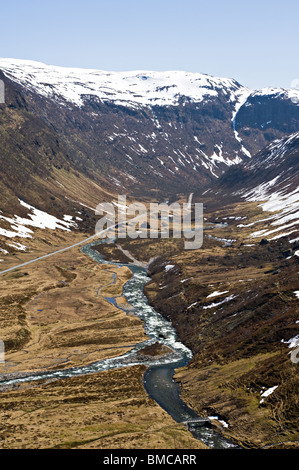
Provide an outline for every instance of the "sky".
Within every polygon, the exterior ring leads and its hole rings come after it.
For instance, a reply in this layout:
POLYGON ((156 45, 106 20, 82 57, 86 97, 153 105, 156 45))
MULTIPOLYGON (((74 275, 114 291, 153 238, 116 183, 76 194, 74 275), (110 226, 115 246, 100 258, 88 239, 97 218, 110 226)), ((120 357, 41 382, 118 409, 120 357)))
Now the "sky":
POLYGON ((176 70, 205 73, 220 77, 233 78, 249 88, 276 87, 290 88, 294 80, 299 79, 299 0, 273 0, 134 0, 12 0, 8 1, 0 0, 1 25, 0 30, 0 57, 35 60, 53 65, 90 68, 112 71, 147 70, 165 71, 176 70))

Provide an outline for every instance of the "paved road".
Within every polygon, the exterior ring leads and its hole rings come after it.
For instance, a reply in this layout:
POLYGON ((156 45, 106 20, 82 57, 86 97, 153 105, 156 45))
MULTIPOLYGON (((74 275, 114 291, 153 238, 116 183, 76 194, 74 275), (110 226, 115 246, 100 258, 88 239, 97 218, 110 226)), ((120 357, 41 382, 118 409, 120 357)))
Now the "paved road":
POLYGON ((0 276, 1 275, 19 268, 26 266, 30 264, 38 261, 52 256, 56 254, 61 253, 75 247, 88 242, 97 237, 98 237, 98 234, 97 234, 82 240, 82 241, 72 245, 56 251, 31 260, 16 266, 7 269, 0 272, 0 276))
MULTIPOLYGON (((105 238, 101 236, 106 232, 117 227, 122 224, 126 224, 128 222, 124 221, 107 228, 79 242, 72 245, 56 251, 31 260, 13 267, 7 269, 0 272, 0 276, 1 275, 19 268, 26 266, 30 264, 38 261, 66 251, 71 249, 77 246, 87 243, 96 238, 105 238)), ((143 217, 143 215, 135 217, 137 218, 134 219, 137 220, 142 217, 143 217)))
MULTIPOLYGON (((8 272, 12 271, 43 259, 45 259, 59 253, 61 253, 80 245, 87 243, 93 239, 97 237, 100 238, 102 234, 106 233, 105 232, 117 227, 117 226, 128 223, 125 220, 124 222, 120 222, 120 223, 106 229, 102 230, 102 231, 83 240, 82 241, 72 245, 48 254, 42 256, 26 262, 12 267, 2 271, 0 271, 0 275, 4 274, 8 272)), ((192 201, 193 194, 192 192, 189 196, 188 203, 188 210, 189 208, 190 210, 192 201)), ((142 214, 134 218, 135 222, 140 218, 142 218, 145 216, 142 214)))

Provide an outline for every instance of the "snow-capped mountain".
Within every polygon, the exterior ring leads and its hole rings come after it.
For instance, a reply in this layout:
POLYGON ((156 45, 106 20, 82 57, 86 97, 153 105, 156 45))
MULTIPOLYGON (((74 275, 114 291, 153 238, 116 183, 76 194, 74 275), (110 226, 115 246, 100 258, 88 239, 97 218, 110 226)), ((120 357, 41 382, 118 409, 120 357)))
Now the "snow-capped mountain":
MULTIPOLYGON (((218 189, 223 197, 238 197, 242 200, 259 202, 263 211, 270 214, 251 223, 252 230, 251 237, 258 238, 276 239, 290 235, 293 240, 298 242, 299 224, 299 131, 282 139, 276 140, 248 161, 226 172, 218 183, 218 189)), ((205 193, 217 191, 213 188, 205 193)), ((240 226, 249 227, 242 224, 240 226)))
POLYGON ((222 90, 227 96, 227 100, 236 105, 250 95, 250 90, 241 86, 234 79, 218 78, 198 73, 189 73, 181 71, 158 72, 148 71, 108 72, 91 69, 68 68, 46 65, 38 62, 10 59, 0 59, 0 67, 8 77, 21 85, 46 97, 58 101, 62 104, 69 103, 82 107, 91 96, 96 97, 103 102, 108 102, 129 107, 150 106, 174 106, 179 104, 181 99, 185 97, 196 103, 215 98, 222 90))
MULTIPOLYGON (((235 118, 240 107, 250 94, 250 90, 234 80, 178 71, 162 72, 141 71, 123 72, 107 72, 95 70, 76 69, 50 66, 36 62, 10 59, 0 59, 0 69, 12 82, 21 86, 23 93, 44 99, 42 108, 34 106, 35 113, 47 114, 47 119, 58 129, 57 112, 54 120, 49 114, 54 104, 68 120, 80 121, 80 127, 97 128, 97 140, 101 140, 101 148, 98 152, 113 160, 122 152, 121 161, 116 165, 124 170, 114 179, 124 185, 124 178, 129 183, 138 183, 143 174, 152 174, 155 179, 168 180, 179 175, 178 181, 195 172, 210 178, 217 177, 225 167, 239 162, 250 154, 243 145, 234 127, 235 118), (224 139, 215 138, 218 132, 209 122, 209 118, 214 117, 228 127, 225 132, 231 142, 226 144, 224 139), (132 167, 140 166, 140 158, 148 160, 145 171, 136 175, 136 168, 132 172, 132 167), (134 117, 138 115, 138 130, 134 117), (193 129, 185 129, 191 120, 190 125, 193 129), (197 132, 198 126, 204 131, 197 132)), ((90 149, 86 149, 86 153, 91 153, 90 149)))
MULTIPOLYGON (((218 78, 203 74, 176 71, 160 72, 141 71, 121 72, 109 72, 51 66, 36 62, 12 59, 0 59, 0 78, 5 84, 5 104, 0 104, 0 152, 0 181, 3 230, 11 230, 7 218, 28 216, 19 200, 62 221, 65 214, 76 214, 85 220, 88 215, 81 213, 82 207, 92 211, 99 201, 120 193, 142 197, 148 196, 171 197, 177 194, 200 190, 208 187, 231 167, 244 162, 252 172, 250 157, 275 140, 299 131, 299 91, 278 89, 250 90, 232 79, 218 78)), ((263 182, 270 180, 265 173, 263 182)))
POLYGON ((232 79, 218 78, 203 74, 178 71, 158 72, 147 71, 109 72, 90 69, 66 68, 47 65, 37 62, 12 59, 0 59, 0 70, 17 87, 25 99, 29 110, 40 116, 56 130, 60 138, 67 142, 68 149, 80 166, 85 165, 88 157, 88 168, 95 171, 101 162, 101 168, 106 166, 102 159, 110 161, 109 170, 111 181, 126 187, 146 187, 149 175, 156 189, 162 186, 173 187, 173 183, 179 186, 184 182, 206 184, 223 173, 228 167, 250 157, 274 139, 299 130, 299 90, 266 89, 259 91, 252 91, 232 79), (288 125, 285 120, 286 112, 290 118, 288 125))

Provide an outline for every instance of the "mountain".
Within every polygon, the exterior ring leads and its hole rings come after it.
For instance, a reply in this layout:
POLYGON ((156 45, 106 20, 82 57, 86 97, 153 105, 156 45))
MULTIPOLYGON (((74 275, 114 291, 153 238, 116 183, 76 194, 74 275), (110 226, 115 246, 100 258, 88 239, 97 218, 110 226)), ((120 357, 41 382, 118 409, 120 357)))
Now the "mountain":
POLYGON ((130 72, 114 72, 56 67, 30 61, 1 59, 0 68, 6 77, 24 99, 28 110, 51 127, 78 169, 98 182, 99 173, 115 187, 122 187, 125 191, 143 194, 148 191, 156 190, 184 192, 186 182, 195 187, 207 185, 221 174, 230 166, 247 159, 273 140, 299 130, 299 109, 298 104, 299 92, 295 90, 267 89, 253 92, 232 79, 218 78, 203 74, 173 71, 165 72, 134 71, 130 72))
MULTIPOLYGON (((34 62, 2 59, 0 63, 0 78, 5 82, 5 104, 0 104, 0 263, 3 270, 18 266, 17 270, 3 273, 0 322, 8 359, 5 365, 5 373, 67 368, 120 354, 145 338, 143 324, 133 315, 126 315, 122 287, 131 276, 127 268, 100 267, 81 252, 77 245, 95 226, 94 210, 97 204, 115 199, 118 193, 143 202, 171 200, 186 201, 186 196, 193 192, 193 201, 204 203, 203 247, 185 251, 183 238, 156 238, 118 239, 116 243, 98 245, 95 249, 112 262, 138 262, 147 267, 150 278, 143 290, 150 304, 174 326, 178 339, 192 351, 192 361, 176 370, 174 378, 180 382, 181 397, 198 415, 208 418, 221 434, 244 448, 298 447, 298 365, 294 360, 298 345, 299 180, 299 92, 295 90, 269 89, 252 91, 233 80, 182 72, 108 72, 54 67, 34 62), (40 256, 53 251, 51 261, 40 256)), ((103 420, 96 418, 86 421, 86 411, 78 408, 76 436, 67 440, 60 413, 53 445, 44 421, 40 397, 45 393, 47 410, 59 409, 60 395, 55 392, 52 404, 48 400, 51 383, 38 381, 38 401, 32 387, 17 387, 5 394, 4 425, 1 434, 2 446, 15 445, 16 430, 24 429, 24 447, 29 434, 39 446, 85 446, 87 442, 101 442, 103 420), (20 421, 19 402, 25 402, 27 409, 30 399, 34 410, 38 406, 35 436, 30 422, 20 421), (78 442, 83 428, 94 428, 95 433, 78 442), (41 426, 45 429, 46 441, 40 432, 41 426)), ((136 387, 125 373, 120 385, 123 402, 115 399, 119 374, 113 378, 111 395, 117 414, 106 434, 113 432, 117 443, 122 442, 128 421, 140 434, 140 416, 133 417, 137 408, 149 409, 148 396, 136 401, 136 387), (128 420, 122 413, 128 410, 128 420)), ((78 389, 78 407, 85 400, 91 374, 69 378, 66 394, 72 401, 78 389)), ((104 404, 103 416, 107 416, 107 383, 91 390, 90 403, 98 396, 104 404)), ((142 390, 143 366, 134 375, 142 390)), ((148 440, 148 425, 145 421, 144 440, 148 440)), ((167 339, 167 327, 158 337, 167 339)), ((156 437, 156 410, 152 435, 156 437)))
POLYGON ((261 90, 252 92, 243 105, 239 109, 235 122, 235 128, 238 134, 245 146, 250 152, 252 156, 274 140, 288 134, 298 131, 298 107, 299 103, 298 94, 298 90, 290 89, 282 89, 266 88, 261 90), (288 106, 291 102, 294 106, 288 106))
POLYGON ((250 202, 259 201, 263 211, 273 214, 256 221, 251 224, 254 228, 253 237, 275 238, 275 239, 296 233, 299 229, 299 131, 281 139, 275 140, 264 149, 256 154, 253 158, 242 165, 238 165, 228 170, 217 182, 215 186, 205 192, 206 196, 217 194, 223 200, 246 201, 250 202))
POLYGON ((2 198, 0 202, 2 235, 16 237, 20 230, 13 230, 18 224, 17 217, 30 220, 38 210, 55 217, 60 221, 72 220, 74 228, 89 230, 94 224, 94 209, 99 202, 110 200, 120 193, 143 199, 150 198, 164 199, 188 192, 207 189, 228 170, 242 163, 250 171, 251 156, 270 142, 299 130, 299 92, 295 90, 269 89, 253 92, 232 79, 218 78, 203 74, 173 71, 165 72, 134 71, 130 72, 114 72, 56 67, 36 62, 12 59, 0 59, 0 77, 5 83, 5 104, 0 104, 0 141, 1 161, 0 185, 2 198), (26 204, 33 208, 29 213, 26 204))

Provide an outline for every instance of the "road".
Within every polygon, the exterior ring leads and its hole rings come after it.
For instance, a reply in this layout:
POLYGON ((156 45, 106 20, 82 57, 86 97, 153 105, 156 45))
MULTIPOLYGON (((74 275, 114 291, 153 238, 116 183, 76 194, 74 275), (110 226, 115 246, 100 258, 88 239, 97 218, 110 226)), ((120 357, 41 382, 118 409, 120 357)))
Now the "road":
POLYGON ((31 260, 13 267, 7 269, 0 272, 0 275, 4 274, 8 272, 12 271, 38 261, 44 259, 71 249, 75 247, 83 244, 86 243, 99 236, 100 235, 96 234, 83 240, 82 241, 72 245, 56 251, 31 260))
MULTIPOLYGON (((13 267, 7 269, 2 271, 0 271, 0 275, 4 274, 11 271, 15 270, 41 260, 44 259, 48 258, 59 253, 60 253, 64 252, 73 248, 89 242, 95 238, 97 237, 100 238, 102 234, 106 233, 105 232, 117 227, 122 224, 126 224, 128 222, 126 221, 122 222, 120 222, 120 223, 103 230, 83 240, 82 241, 72 245, 56 251, 31 260, 13 267)), ((190 210, 192 201, 193 194, 192 192, 189 196, 188 203, 188 210, 189 208, 190 210)), ((134 218, 135 223, 139 218, 143 218, 145 214, 142 214, 134 218)))

